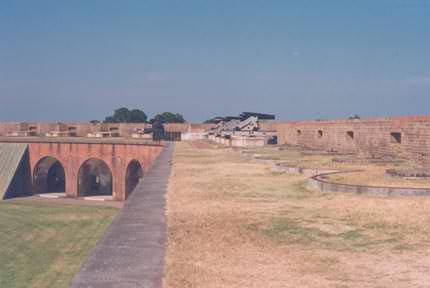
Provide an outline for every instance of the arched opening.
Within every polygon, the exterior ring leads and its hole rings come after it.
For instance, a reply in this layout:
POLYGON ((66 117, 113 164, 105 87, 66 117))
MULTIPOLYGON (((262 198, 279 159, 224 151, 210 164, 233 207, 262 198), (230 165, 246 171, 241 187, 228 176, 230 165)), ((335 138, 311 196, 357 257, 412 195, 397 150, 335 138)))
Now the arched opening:
POLYGON ((126 183, 125 192, 126 198, 131 194, 136 187, 140 180, 143 176, 143 171, 142 167, 138 161, 136 160, 132 160, 129 164, 127 168, 126 174, 125 185, 126 183))
POLYGON ((112 195, 112 174, 110 169, 107 164, 103 161, 98 159, 89 159, 82 164, 79 170, 78 175, 78 195, 81 196, 111 195, 112 195))
POLYGON ((36 165, 33 172, 33 190, 34 194, 51 193, 65 193, 65 171, 63 166, 60 161, 53 157, 48 156, 41 159, 36 165))

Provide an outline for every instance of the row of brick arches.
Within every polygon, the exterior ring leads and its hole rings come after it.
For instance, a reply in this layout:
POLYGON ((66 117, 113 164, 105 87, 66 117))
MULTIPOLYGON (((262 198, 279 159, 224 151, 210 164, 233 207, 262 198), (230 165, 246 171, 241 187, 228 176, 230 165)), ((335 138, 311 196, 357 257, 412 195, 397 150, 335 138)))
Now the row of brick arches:
MULTIPOLYGON (((51 156, 47 156, 40 159, 35 166, 33 170, 33 191, 35 194, 52 193, 65 193, 67 181, 76 181, 77 185, 77 197, 105 195, 112 195, 113 187, 112 185, 113 181, 112 172, 106 162, 97 158, 91 158, 82 163, 78 171, 76 179, 67 179, 64 166, 57 158, 51 156)), ((125 175, 125 193, 127 198, 131 194, 143 176, 144 172, 142 165, 136 160, 131 160, 127 167, 125 175)))

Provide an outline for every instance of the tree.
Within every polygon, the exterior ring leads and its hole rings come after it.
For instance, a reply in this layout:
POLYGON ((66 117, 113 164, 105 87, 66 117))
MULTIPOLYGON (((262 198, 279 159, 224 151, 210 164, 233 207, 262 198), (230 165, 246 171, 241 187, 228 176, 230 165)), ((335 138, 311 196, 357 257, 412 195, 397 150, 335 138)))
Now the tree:
POLYGON ((162 122, 163 123, 184 123, 186 122, 184 118, 181 114, 177 113, 168 112, 164 112, 154 116, 150 121, 150 123, 154 123, 157 120, 162 122))
POLYGON ((130 122, 133 123, 142 123, 146 122, 147 118, 147 116, 142 110, 136 109, 134 109, 130 111, 130 122))
POLYGON ((128 110, 130 109, 123 107, 122 108, 116 109, 114 110, 114 114, 111 116, 106 117, 104 121, 106 123, 145 123, 147 119, 147 115, 141 110, 137 109, 128 110))
POLYGON ((131 111, 127 108, 124 107, 114 110, 114 115, 113 113, 112 119, 114 123, 129 123, 131 119, 130 112, 131 111))

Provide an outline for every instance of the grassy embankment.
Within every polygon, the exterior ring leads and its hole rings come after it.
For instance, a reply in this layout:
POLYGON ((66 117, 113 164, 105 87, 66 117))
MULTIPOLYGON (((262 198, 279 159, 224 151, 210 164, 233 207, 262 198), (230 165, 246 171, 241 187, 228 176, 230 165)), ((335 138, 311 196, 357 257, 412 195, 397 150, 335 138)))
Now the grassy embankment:
POLYGON ((106 207, 60 204, 52 201, 28 200, 0 201, 0 287, 32 287, 36 288, 55 287, 68 287, 70 280, 76 272, 105 229, 111 222, 118 209, 106 207))

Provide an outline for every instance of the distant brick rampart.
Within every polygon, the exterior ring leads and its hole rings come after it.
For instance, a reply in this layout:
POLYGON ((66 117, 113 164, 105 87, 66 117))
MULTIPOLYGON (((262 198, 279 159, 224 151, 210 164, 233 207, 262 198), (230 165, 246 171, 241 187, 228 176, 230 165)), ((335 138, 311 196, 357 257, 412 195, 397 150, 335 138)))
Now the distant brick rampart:
POLYGON ((430 164, 430 116, 410 116, 406 117, 380 118, 347 120, 309 121, 302 121, 277 123, 278 144, 282 144, 297 145, 314 149, 333 150, 347 153, 352 152, 367 157, 386 157, 394 156, 412 160, 421 163, 430 164))
MULTIPOLYGON (((10 133, 17 131, 26 131, 33 130, 38 136, 43 136, 47 133, 54 131, 70 131, 71 129, 76 132, 76 136, 85 137, 90 133, 101 132, 99 131, 105 132, 118 131, 123 138, 129 136, 138 129, 144 129, 147 124, 141 123, 134 124, 130 123, 94 123, 96 124, 77 122, 52 123, 46 122, 0 122, 0 136, 5 136, 10 133)), ((185 133, 189 132, 196 133, 203 132, 213 126, 213 124, 176 123, 164 124, 166 132, 178 132, 185 133)))
POLYGON ((144 129, 146 124, 138 123, 140 124, 116 123, 94 123, 96 124, 77 122, 52 123, 46 122, 0 122, 0 136, 5 136, 9 133, 17 131, 24 131, 33 130, 37 135, 42 136, 52 131, 61 131, 65 132, 67 131, 74 130, 78 136, 82 137, 86 137, 88 133, 101 132, 99 131, 108 132, 114 130, 120 132, 122 136, 129 136, 137 129, 144 129))

